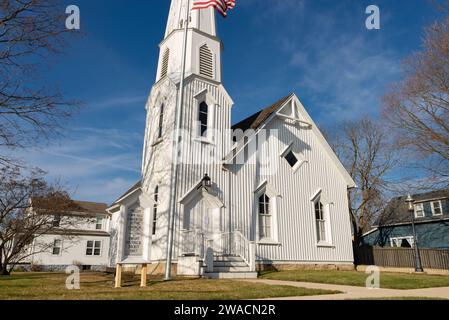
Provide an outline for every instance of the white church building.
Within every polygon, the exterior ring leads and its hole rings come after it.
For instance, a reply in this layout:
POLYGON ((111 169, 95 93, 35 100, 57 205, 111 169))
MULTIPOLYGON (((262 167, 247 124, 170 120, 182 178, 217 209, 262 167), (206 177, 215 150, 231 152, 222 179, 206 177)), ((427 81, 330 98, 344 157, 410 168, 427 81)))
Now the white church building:
POLYGON ((183 40, 187 0, 172 0, 165 36, 160 45, 160 54, 156 80, 146 104, 147 116, 141 180, 107 209, 111 216, 111 232, 110 266, 132 266, 148 264, 151 271, 162 270, 166 266, 170 215, 174 217, 172 256, 172 267, 178 275, 198 275, 215 278, 232 277, 254 277, 255 271, 265 268, 298 268, 306 265, 351 267, 353 263, 352 239, 347 190, 356 186, 353 181, 296 95, 291 94, 244 120, 232 126, 231 113, 234 103, 222 83, 221 61, 222 43, 217 36, 214 8, 191 12, 187 36, 185 72, 185 96, 180 118, 176 117, 180 93, 183 40), (178 124, 182 132, 178 150, 174 152, 175 132, 178 124), (178 155, 179 165, 174 165, 174 155, 178 155))

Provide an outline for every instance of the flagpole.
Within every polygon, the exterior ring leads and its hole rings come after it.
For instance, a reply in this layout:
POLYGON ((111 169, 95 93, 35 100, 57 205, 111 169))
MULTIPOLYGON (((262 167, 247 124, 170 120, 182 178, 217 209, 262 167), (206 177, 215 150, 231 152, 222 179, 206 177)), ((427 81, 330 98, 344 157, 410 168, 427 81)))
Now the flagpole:
POLYGON ((174 230, 176 209, 177 205, 176 197, 177 193, 177 183, 179 150, 180 134, 180 128, 182 116, 182 107, 184 103, 185 87, 184 88, 187 50, 188 29, 190 14, 190 0, 187 0, 187 4, 184 27, 184 33, 182 53, 182 58, 181 75, 178 101, 176 113, 176 128, 174 137, 173 164, 173 172, 171 178, 170 212, 169 215, 168 238, 167 245, 167 255, 165 273, 165 280, 171 280, 171 270, 173 247, 174 230))

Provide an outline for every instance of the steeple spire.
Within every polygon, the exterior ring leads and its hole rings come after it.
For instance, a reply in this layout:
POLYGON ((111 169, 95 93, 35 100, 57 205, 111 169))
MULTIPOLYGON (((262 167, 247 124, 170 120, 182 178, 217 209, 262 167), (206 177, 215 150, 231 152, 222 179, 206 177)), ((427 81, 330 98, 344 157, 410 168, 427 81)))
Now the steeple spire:
MULTIPOLYGON (((209 9, 191 11, 190 18, 189 27, 194 28, 212 36, 216 36, 216 29, 215 10, 212 8, 207 8, 209 9)), ((185 15, 185 11, 187 7, 188 0, 172 0, 171 3, 170 12, 168 20, 165 35, 166 39, 174 30, 178 30, 183 28, 184 21, 185 15)), ((191 9, 194 0, 190 0, 190 7, 191 9)))
MULTIPOLYGON (((220 40, 216 37, 216 28, 215 9, 211 7, 210 8, 199 10, 191 10, 189 16, 189 22, 187 34, 186 71, 186 76, 193 74, 221 83, 221 52, 222 48, 220 40)), ((182 55, 186 9, 189 3, 189 8, 192 8, 193 0, 172 0, 164 38, 160 45, 160 50, 159 63, 156 81, 157 82, 168 77, 177 82, 181 77, 182 55)))

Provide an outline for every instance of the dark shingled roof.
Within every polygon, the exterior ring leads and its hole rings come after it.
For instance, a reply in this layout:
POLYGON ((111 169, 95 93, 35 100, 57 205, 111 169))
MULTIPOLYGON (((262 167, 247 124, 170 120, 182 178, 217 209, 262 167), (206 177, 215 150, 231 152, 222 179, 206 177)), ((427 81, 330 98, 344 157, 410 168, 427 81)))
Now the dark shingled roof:
MULTIPOLYGON (((375 225, 376 226, 385 226, 404 223, 411 223, 411 218, 410 213, 408 210, 408 205, 405 200, 406 200, 407 196, 403 196, 395 198, 390 201, 382 214, 375 225)), ((433 200, 438 200, 449 199, 449 189, 444 190, 439 190, 421 194, 417 194, 412 196, 416 203, 427 202, 433 200)), ((449 218, 447 211, 444 216, 432 217, 416 218, 418 219, 415 221, 424 222, 439 220, 443 218, 449 218)))
POLYGON ((83 201, 73 201, 76 207, 75 211, 78 212, 87 214, 89 215, 104 214, 108 213, 106 211, 108 205, 104 203, 99 203, 83 201))
POLYGON ((65 196, 58 196, 57 195, 50 197, 32 197, 31 202, 32 208, 38 212, 44 214, 51 214, 56 213, 73 216, 94 217, 100 214, 108 214, 106 210, 108 206, 106 203, 101 203, 84 201, 72 200, 65 196))
POLYGON ((250 129, 256 129, 266 121, 274 112, 290 98, 294 94, 291 94, 279 100, 275 103, 266 108, 263 109, 247 118, 232 126, 233 130, 241 129, 243 131, 250 129))

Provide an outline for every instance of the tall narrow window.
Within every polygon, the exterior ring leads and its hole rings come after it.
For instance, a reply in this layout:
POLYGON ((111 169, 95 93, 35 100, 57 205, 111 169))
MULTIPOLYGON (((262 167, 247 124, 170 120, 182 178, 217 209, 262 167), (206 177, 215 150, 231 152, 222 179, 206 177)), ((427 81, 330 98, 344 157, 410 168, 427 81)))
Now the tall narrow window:
POLYGON ((159 120, 158 129, 158 137, 159 139, 162 138, 163 133, 163 129, 164 113, 164 105, 162 104, 160 108, 159 120))
POLYGON ((62 240, 56 239, 53 244, 52 253, 54 255, 59 255, 61 254, 62 244, 62 240))
POLYGON ((157 220, 158 210, 159 192, 159 188, 157 185, 154 192, 154 196, 153 213, 153 220, 152 231, 152 235, 155 235, 157 230, 157 220))
POLYGON ((424 208, 423 203, 417 203, 419 204, 415 204, 414 209, 415 213, 415 217, 417 218, 421 218, 425 217, 424 208))
POLYGON ((170 50, 168 49, 166 49, 163 56, 162 60, 161 71, 161 78, 165 77, 166 76, 168 72, 168 68, 169 60, 170 50))
POLYGON ((199 108, 199 122, 200 126, 199 131, 201 137, 206 137, 208 126, 208 106, 206 102, 201 102, 199 108))
POLYGON ((212 78, 214 77, 213 56, 212 52, 206 44, 202 46, 201 45, 200 50, 199 71, 200 75, 206 76, 207 77, 212 78))
POLYGON ((272 237, 271 227, 272 223, 272 217, 270 203, 270 199, 265 193, 259 197, 259 235, 260 239, 271 239, 272 237))
POLYGON ((324 212, 324 207, 322 202, 320 198, 318 198, 315 202, 315 214, 316 220, 317 238, 318 242, 326 242, 326 222, 324 212))
POLYGON ((431 203, 432 213, 434 216, 438 216, 443 214, 442 207, 442 202, 440 201, 434 201, 431 203))

